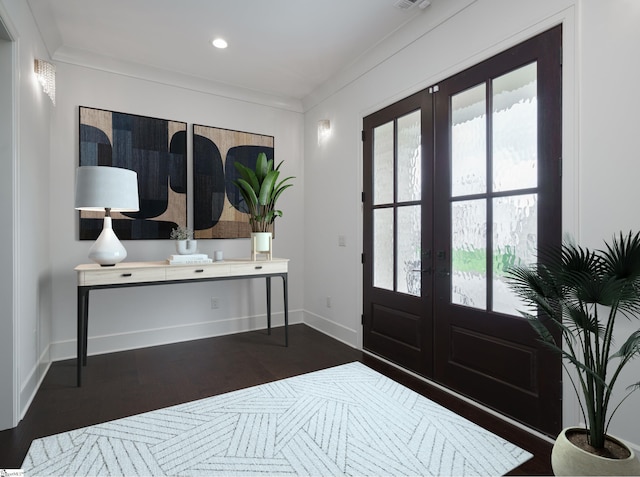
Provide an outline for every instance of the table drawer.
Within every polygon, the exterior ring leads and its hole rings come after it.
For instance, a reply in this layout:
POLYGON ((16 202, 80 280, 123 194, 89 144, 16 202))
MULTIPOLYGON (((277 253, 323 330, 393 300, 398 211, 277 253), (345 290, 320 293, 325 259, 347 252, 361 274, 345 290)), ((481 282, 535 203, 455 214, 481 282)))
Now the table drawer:
POLYGON ((223 277, 229 275, 229 265, 225 264, 216 264, 208 265, 173 265, 166 268, 166 280, 181 280, 223 277))
POLYGON ((150 268, 148 269, 119 269, 87 271, 80 272, 79 283, 86 286, 103 285, 112 284, 165 281, 165 270, 162 268, 150 268))
POLYGON ((287 262, 258 261, 260 262, 235 263, 231 266, 230 275, 257 275, 273 273, 282 273, 287 272, 287 262))

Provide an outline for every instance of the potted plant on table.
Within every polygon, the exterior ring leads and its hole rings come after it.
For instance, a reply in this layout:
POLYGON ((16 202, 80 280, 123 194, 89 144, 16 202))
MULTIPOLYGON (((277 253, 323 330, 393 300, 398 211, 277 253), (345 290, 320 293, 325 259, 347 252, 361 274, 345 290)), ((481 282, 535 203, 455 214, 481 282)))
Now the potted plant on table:
POLYGON ((510 287, 530 308, 530 312, 520 312, 529 321, 544 343, 562 355, 563 363, 576 393, 587 429, 575 427, 564 429, 555 442, 552 453, 552 465, 555 475, 640 475, 640 465, 631 448, 607 433, 611 418, 625 399, 640 386, 640 382, 630 385, 626 396, 618 403, 611 402, 612 392, 623 368, 634 358, 640 355, 640 329, 632 332, 617 351, 613 350, 616 319, 621 315, 629 319, 637 319, 640 314, 640 234, 623 236, 621 232, 604 250, 591 250, 566 242, 558 249, 539 251, 539 264, 531 266, 520 266, 509 269, 507 275, 510 287))
POLYGON ((276 204, 282 192, 294 184, 287 183, 295 177, 288 177, 278 182, 282 160, 274 169, 274 161, 267 158, 266 153, 259 153, 254 170, 238 162, 233 163, 241 176, 232 182, 239 190, 248 210, 249 222, 252 232, 252 251, 254 260, 256 253, 271 253, 271 242, 275 217, 282 217, 282 211, 275 208, 276 204))
POLYGON ((170 236, 171 239, 176 240, 176 250, 178 254, 183 255, 189 255, 195 253, 197 248, 197 240, 193 240, 193 231, 185 226, 179 226, 176 228, 172 229, 170 236))

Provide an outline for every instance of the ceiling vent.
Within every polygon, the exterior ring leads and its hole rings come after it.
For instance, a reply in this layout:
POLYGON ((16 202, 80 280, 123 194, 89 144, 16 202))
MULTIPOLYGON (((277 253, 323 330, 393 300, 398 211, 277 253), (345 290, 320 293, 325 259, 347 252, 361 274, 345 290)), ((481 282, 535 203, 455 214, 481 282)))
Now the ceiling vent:
POLYGON ((430 0, 396 0, 394 4, 394 8, 395 7, 402 10, 409 10, 417 6, 422 9, 427 7, 431 4, 430 0))

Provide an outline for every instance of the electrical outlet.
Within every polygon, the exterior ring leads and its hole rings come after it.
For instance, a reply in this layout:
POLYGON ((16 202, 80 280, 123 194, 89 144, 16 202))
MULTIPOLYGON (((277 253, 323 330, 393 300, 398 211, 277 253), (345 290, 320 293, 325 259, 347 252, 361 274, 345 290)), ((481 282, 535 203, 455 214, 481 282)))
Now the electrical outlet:
POLYGON ((211 309, 218 309, 219 307, 219 299, 216 297, 212 297, 211 300, 211 309))
POLYGON ((332 297, 326 297, 326 306, 327 308, 331 308, 332 307, 331 298, 332 297))
POLYGON ((338 238, 338 245, 341 247, 346 247, 346 236, 344 235, 339 235, 338 238))

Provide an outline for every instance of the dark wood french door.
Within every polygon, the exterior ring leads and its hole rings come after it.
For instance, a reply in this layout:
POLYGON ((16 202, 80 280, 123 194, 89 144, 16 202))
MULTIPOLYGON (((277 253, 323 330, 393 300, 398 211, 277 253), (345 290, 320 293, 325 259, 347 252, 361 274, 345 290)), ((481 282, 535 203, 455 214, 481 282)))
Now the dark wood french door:
POLYGON ((423 133, 433 129, 433 99, 431 95, 418 93, 364 119, 364 172, 366 184, 363 199, 365 205, 364 224, 365 235, 364 250, 365 285, 364 290, 364 343, 365 347, 426 376, 433 374, 433 324, 431 311, 433 307, 432 276, 429 266, 432 250, 433 197, 431 180, 424 180, 423 176, 433 169, 433 135, 423 133))
POLYGON ((561 359, 541 346, 529 324, 519 314, 522 305, 507 286, 504 273, 511 264, 535 262, 537 247, 561 243, 561 27, 557 27, 363 119, 364 161, 364 194, 363 317, 365 349, 436 381, 548 434, 555 435, 561 426, 561 359))

